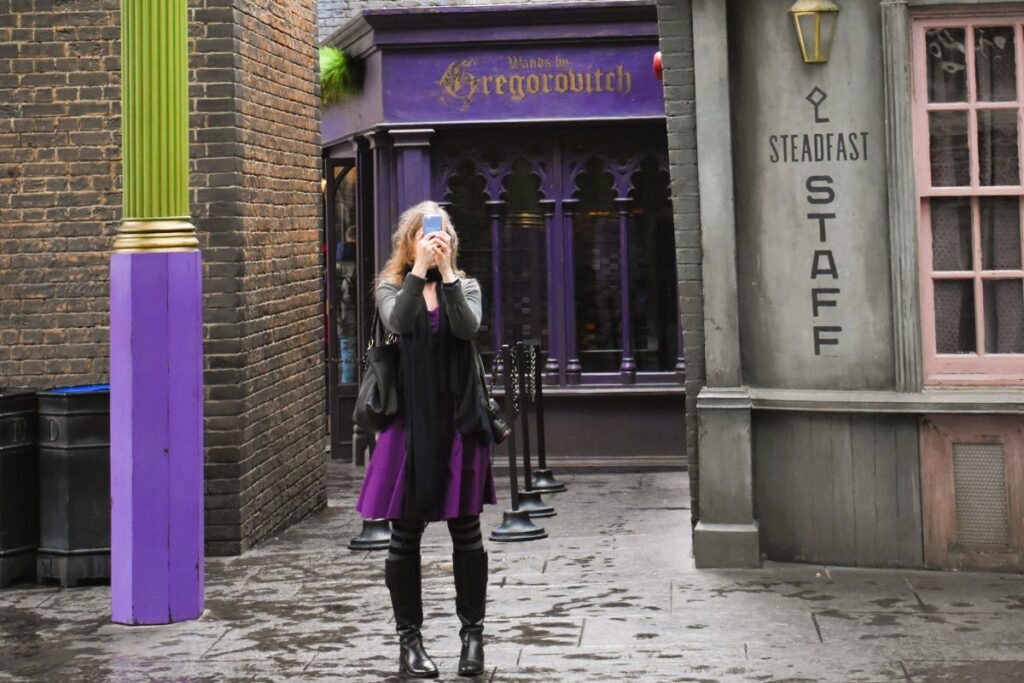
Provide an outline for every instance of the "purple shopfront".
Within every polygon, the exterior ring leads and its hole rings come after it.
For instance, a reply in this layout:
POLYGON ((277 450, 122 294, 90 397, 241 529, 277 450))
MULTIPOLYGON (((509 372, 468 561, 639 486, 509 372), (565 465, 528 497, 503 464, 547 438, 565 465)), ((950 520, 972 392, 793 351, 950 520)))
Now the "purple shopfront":
POLYGON ((542 343, 549 458, 561 466, 632 468, 685 466, 683 360, 677 301, 676 251, 671 211, 662 83, 653 76, 652 60, 658 48, 655 3, 586 2, 576 4, 365 11, 325 41, 358 60, 365 72, 361 92, 323 111, 322 129, 326 178, 329 401, 333 455, 364 462, 364 448, 353 448, 352 412, 360 351, 365 350, 372 307, 372 279, 389 254, 391 232, 402 209, 428 197, 448 207, 461 239, 460 266, 482 283, 485 313, 478 342, 489 368, 500 345, 526 339, 542 343))

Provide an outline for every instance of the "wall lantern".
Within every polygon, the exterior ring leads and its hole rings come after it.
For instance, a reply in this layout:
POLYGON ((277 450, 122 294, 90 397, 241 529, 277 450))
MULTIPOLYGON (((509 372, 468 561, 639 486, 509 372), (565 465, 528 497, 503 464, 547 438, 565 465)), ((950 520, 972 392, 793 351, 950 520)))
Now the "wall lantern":
POLYGON ((793 18, 804 62, 810 64, 823 64, 828 62, 838 19, 839 7, 831 0, 798 0, 790 7, 789 12, 793 18))
POLYGON ((660 81, 663 79, 663 62, 662 55, 661 51, 657 51, 653 58, 653 67, 655 78, 660 81))

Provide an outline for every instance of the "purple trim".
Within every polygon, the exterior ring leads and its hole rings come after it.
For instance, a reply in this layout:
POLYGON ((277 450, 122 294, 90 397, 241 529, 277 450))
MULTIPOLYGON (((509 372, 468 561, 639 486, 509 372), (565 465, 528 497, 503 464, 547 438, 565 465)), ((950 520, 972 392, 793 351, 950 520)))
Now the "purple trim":
POLYGON ((490 199, 486 203, 491 221, 492 260, 493 321, 494 325, 492 338, 495 354, 499 353, 504 340, 501 271, 501 210, 504 205, 504 201, 490 199))
POLYGON ((374 225, 374 270, 379 273, 383 268, 391 252, 392 216, 393 207, 392 190, 394 186, 392 165, 393 153, 386 132, 378 131, 367 137, 373 158, 374 225))
POLYGON ((454 32, 442 29, 421 28, 400 31, 388 30, 377 30, 373 32, 374 46, 388 50, 407 49, 424 49, 481 44, 494 45, 517 43, 533 48, 545 45, 560 46, 597 40, 610 42, 657 39, 656 24, 649 21, 628 19, 616 24, 591 24, 553 23, 524 26, 465 26, 454 32))
POLYGON ((622 339, 622 358, 620 368, 620 375, 623 382, 628 383, 635 381, 636 363, 633 354, 631 314, 629 251, 628 227, 629 219, 629 209, 633 199, 619 196, 615 201, 618 206, 619 214, 619 247, 620 295, 622 339))
POLYGON ((385 52, 383 59, 383 116, 392 121, 412 123, 427 120, 454 120, 559 118, 570 119, 599 116, 612 117, 633 115, 664 116, 663 86, 650 74, 650 60, 657 47, 653 42, 596 46, 564 45, 540 48, 465 48, 454 52, 450 49, 385 52), (531 62, 516 62, 524 53, 531 62))
POLYGON ((331 155, 335 146, 348 144, 353 137, 364 136, 369 137, 381 130, 386 130, 396 127, 413 125, 423 128, 429 128, 439 132, 451 130, 465 130, 467 126, 477 127, 490 126, 511 126, 527 128, 541 128, 548 125, 556 125, 570 123, 575 126, 603 126, 635 123, 642 124, 659 123, 664 124, 664 114, 638 116, 626 115, 598 116, 594 117, 580 116, 570 120, 557 117, 459 120, 435 120, 408 122, 383 121, 373 125, 344 131, 333 136, 322 135, 322 145, 331 149, 331 155))
POLYGON ((430 169, 430 137, 434 132, 428 129, 393 130, 391 133, 397 158, 398 182, 396 188, 399 213, 420 202, 431 198, 430 169))
POLYGON ((557 234, 553 229, 552 222, 555 215, 557 202, 553 199, 541 199, 540 204, 545 217, 546 233, 546 251, 548 314, 548 353, 543 369, 545 382, 549 384, 558 383, 560 371, 561 348, 562 334, 558 331, 561 309, 559 296, 562 271, 559 260, 561 255, 558 246, 557 234))
POLYGON ((586 39, 595 37, 620 38, 630 35, 657 36, 657 16, 655 3, 651 0, 637 2, 552 3, 541 5, 460 6, 366 9, 342 26, 321 43, 354 50, 357 55, 366 50, 368 44, 388 45, 401 44, 411 39, 446 44, 461 42, 494 42, 513 39, 586 39))
POLYGON ((161 624, 197 618, 203 611, 203 387, 201 258, 198 252, 113 255, 111 263, 111 601, 113 621, 126 624, 161 624))
POLYGON ((582 368, 578 352, 576 321, 574 241, 574 212, 580 200, 570 197, 562 199, 562 209, 565 221, 564 230, 564 244, 563 279, 564 285, 565 319, 564 335, 566 350, 566 384, 577 384, 581 383, 582 368))

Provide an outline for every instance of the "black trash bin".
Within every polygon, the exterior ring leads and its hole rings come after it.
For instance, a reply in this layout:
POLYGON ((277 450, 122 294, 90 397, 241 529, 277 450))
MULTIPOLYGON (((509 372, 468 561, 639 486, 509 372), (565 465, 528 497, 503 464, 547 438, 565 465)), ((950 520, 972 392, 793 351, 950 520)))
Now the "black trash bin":
POLYGON ((110 579, 110 477, 109 384, 55 389, 38 393, 39 415, 40 521, 39 547, 37 553, 37 581, 57 580, 65 587, 76 586, 80 580, 110 579))
POLYGON ((36 575, 36 549, 39 535, 38 504, 38 459, 36 433, 37 417, 36 389, 0 387, 0 589, 20 580, 33 581, 36 575))

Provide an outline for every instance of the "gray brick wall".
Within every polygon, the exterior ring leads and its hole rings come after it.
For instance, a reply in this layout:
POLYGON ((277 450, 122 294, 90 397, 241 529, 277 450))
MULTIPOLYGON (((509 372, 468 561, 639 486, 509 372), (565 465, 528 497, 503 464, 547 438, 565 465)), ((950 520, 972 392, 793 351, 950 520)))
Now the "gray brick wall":
MULTIPOLYGON (((565 3, 570 0, 319 0, 319 36, 321 41, 327 38, 347 21, 364 9, 376 9, 406 7, 410 8, 470 5, 537 4, 565 3)), ((595 0, 579 0, 581 5, 595 0)))
MULTIPOLYGON (((191 214, 198 229, 204 261, 204 315, 207 550, 212 554, 235 554, 326 503, 323 330, 320 257, 319 112, 316 87, 315 0, 253 3, 242 0, 190 0, 191 214)), ((108 376, 108 267, 110 250, 120 217, 119 1, 113 0, 0 0, 0 313, 0 385, 104 382, 108 376)))
POLYGON ((658 23, 664 70, 663 77, 667 123, 670 170, 679 284, 679 303, 684 333, 684 349, 687 369, 686 384, 686 425, 687 455, 691 488, 691 517, 696 522, 699 507, 699 468, 697 446, 696 400, 705 378, 704 365, 704 342, 702 261, 697 164, 697 142, 694 103, 694 88, 691 0, 658 0, 658 23))
POLYGON ((201 235, 205 264, 207 499, 207 549, 213 554, 236 554, 326 504, 326 475, 320 193, 319 107, 316 77, 316 12, 313 0, 254 3, 231 0, 193 0, 192 21, 192 155, 193 219, 201 235))

